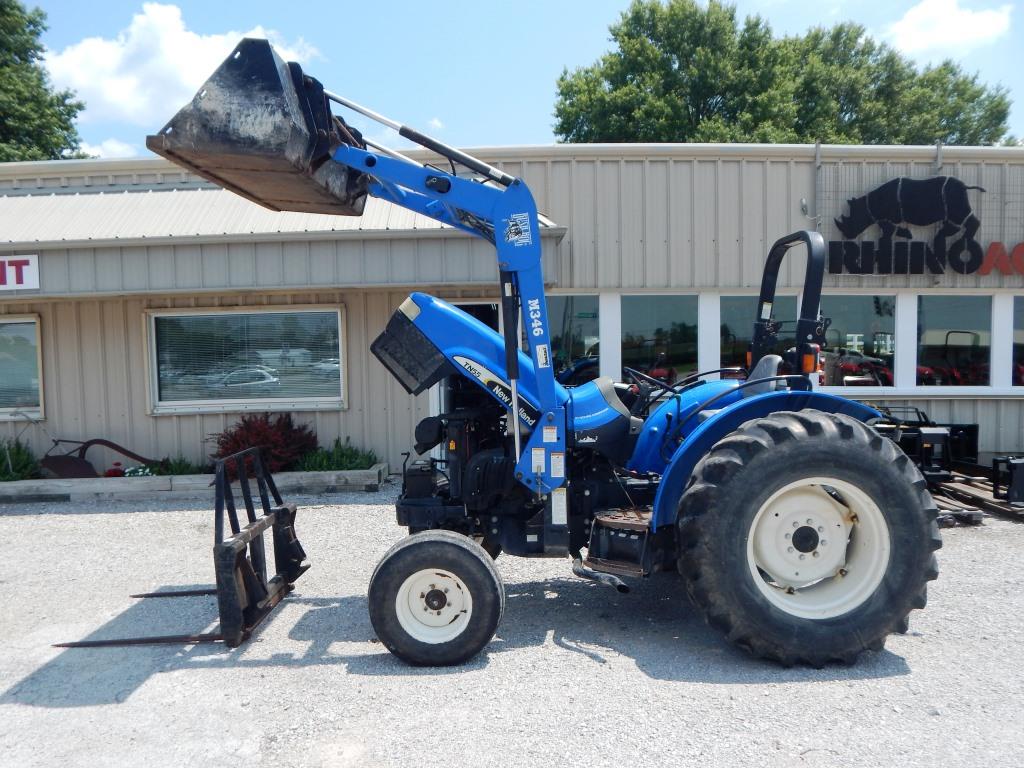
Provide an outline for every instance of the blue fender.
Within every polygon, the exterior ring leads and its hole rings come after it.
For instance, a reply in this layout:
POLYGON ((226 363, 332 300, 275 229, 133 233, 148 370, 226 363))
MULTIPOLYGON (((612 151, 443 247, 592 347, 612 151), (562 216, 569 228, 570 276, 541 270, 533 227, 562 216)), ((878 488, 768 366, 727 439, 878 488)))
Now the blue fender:
POLYGON ((763 394, 744 399, 723 409, 696 428, 677 449, 663 474, 655 500, 651 525, 653 529, 675 523, 679 500, 696 465, 717 442, 749 420, 763 417, 782 411, 796 411, 811 409, 829 413, 842 413, 863 421, 879 417, 879 413, 866 405, 830 394, 806 391, 782 391, 763 394))

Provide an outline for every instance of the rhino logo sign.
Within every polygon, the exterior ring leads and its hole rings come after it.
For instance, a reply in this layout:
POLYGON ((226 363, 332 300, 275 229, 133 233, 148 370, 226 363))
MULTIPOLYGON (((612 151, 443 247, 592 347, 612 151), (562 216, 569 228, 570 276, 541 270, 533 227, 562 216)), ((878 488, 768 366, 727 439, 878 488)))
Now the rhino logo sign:
POLYGON ((923 274, 927 265, 929 273, 943 273, 947 265, 963 275, 975 272, 982 266, 984 253, 976 238, 981 222, 974 213, 967 190, 985 191, 982 187, 967 185, 956 177, 940 176, 927 179, 895 178, 860 196, 847 200, 848 212, 835 219, 834 223, 846 240, 830 243, 830 273, 847 272, 855 274, 923 274), (931 243, 913 241, 910 226, 924 227, 937 226, 931 243), (850 242, 877 224, 880 235, 878 241, 850 242))

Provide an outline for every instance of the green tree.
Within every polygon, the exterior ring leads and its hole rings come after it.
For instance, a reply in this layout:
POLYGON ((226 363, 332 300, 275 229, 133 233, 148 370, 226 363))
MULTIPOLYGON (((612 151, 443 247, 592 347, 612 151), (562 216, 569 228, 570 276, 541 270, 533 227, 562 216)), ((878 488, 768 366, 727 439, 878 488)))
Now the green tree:
POLYGON ((912 62, 890 47, 872 40, 861 26, 850 23, 811 30, 802 36, 775 38, 766 21, 755 15, 738 24, 735 7, 711 0, 705 8, 690 0, 636 0, 610 30, 614 49, 591 66, 563 72, 558 82, 555 132, 563 140, 573 142, 808 142, 892 144, 993 144, 1005 137, 1010 103, 1004 88, 988 88, 951 61, 919 71, 912 62))
POLYGON ((45 30, 45 13, 38 9, 28 10, 17 0, 0 0, 0 162, 27 160, 44 160, 83 156, 79 153, 80 139, 74 124, 75 117, 84 106, 70 90, 55 91, 41 62, 44 49, 39 38, 45 30))

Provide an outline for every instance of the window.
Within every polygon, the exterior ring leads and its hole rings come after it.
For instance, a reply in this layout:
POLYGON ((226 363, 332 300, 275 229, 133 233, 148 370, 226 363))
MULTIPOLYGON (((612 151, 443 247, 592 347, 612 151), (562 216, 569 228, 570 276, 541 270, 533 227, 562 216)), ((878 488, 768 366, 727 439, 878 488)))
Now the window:
MULTIPOLYGON (((746 367, 746 355, 751 343, 759 296, 722 296, 720 302, 720 367, 746 367)), ((776 296, 773 308, 773 319, 780 323, 777 347, 771 351, 776 354, 780 354, 795 346, 795 328, 797 316, 797 302, 795 296, 776 296)))
POLYGON ((342 311, 336 309, 316 310, 289 309, 278 311, 223 311, 215 313, 162 313, 152 315, 153 361, 156 369, 155 394, 156 410, 177 411, 190 407, 208 410, 243 407, 247 402, 259 407, 278 402, 291 404, 297 402, 308 407, 342 407, 343 401, 342 311))
POLYGON ((598 297, 581 295, 556 295, 547 297, 547 305, 554 367, 557 380, 564 385, 570 386, 586 382, 599 376, 599 328, 598 297))
POLYGON ((698 300, 696 296, 635 295, 622 297, 621 310, 622 352, 623 365, 640 371, 650 376, 672 383, 696 371, 697 361, 697 328, 698 300))
POLYGON ((1012 360, 1012 385, 1017 386, 1024 386, 1024 297, 1014 297, 1014 310, 1012 360))
POLYGON ((954 386, 969 386, 988 385, 990 381, 991 296, 918 296, 918 331, 917 384, 925 386, 945 385, 954 386))
POLYGON ((42 416, 41 368, 38 319, 34 317, 2 317, 0 321, 0 415, 18 417, 21 413, 37 418, 42 416))
POLYGON ((820 314, 832 321, 826 332, 826 342, 822 356, 825 386, 894 386, 895 332, 895 296, 841 295, 822 295, 820 314))

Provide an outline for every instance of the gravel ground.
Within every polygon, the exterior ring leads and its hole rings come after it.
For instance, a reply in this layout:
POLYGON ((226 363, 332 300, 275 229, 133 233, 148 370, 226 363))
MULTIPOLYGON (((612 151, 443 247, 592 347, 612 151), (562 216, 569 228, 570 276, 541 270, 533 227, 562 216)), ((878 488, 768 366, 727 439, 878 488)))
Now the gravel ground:
POLYGON ((0 766, 302 766, 518 766, 569 763, 593 766, 667 765, 848 766, 1019 766, 1024 764, 1024 600, 1018 569, 1024 549, 1024 525, 989 519, 983 528, 946 530, 940 578, 931 589, 929 609, 913 614, 910 634, 891 638, 884 652, 864 655, 854 668, 786 669, 749 659, 704 625, 671 576, 652 578, 627 595, 573 578, 565 561, 498 558, 508 597, 505 619, 485 653, 460 669, 430 670, 407 668, 374 641, 364 591, 376 560, 403 532, 393 522, 393 486, 381 492, 301 500, 297 528, 313 566, 252 641, 233 652, 214 645, 63 650, 50 647, 53 642, 214 629, 216 610, 213 598, 132 601, 132 592, 212 583, 211 514, 205 505, 65 504, 0 507, 6 554, 0 665, 0 766))

